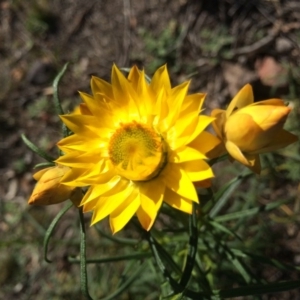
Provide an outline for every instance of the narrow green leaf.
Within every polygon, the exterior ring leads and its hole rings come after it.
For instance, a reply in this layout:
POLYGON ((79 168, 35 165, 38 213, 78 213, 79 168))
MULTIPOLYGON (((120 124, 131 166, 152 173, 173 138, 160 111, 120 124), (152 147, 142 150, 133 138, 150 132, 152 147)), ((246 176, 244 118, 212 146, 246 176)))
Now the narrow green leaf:
MULTIPOLYGON (((62 108, 59 97, 59 84, 68 67, 69 63, 66 63, 56 77, 53 82, 53 98, 55 109, 58 115, 63 115, 64 113, 63 109, 62 108)), ((66 125, 64 124, 62 124, 62 129, 63 137, 66 137, 72 134, 72 131, 68 129, 66 125)), ((64 155, 61 152, 60 150, 60 155, 64 155)))
POLYGON ((231 236, 233 236, 237 238, 238 240, 242 240, 241 239, 237 234, 221 224, 215 221, 210 220, 208 223, 213 227, 220 231, 221 231, 231 236))
POLYGON ((156 262, 159 268, 163 275, 170 284, 174 292, 171 296, 177 294, 182 294, 193 299, 201 300, 204 299, 208 299, 206 295, 204 293, 200 292, 195 292, 183 287, 174 279, 173 278, 165 266, 163 262, 160 257, 157 247, 159 245, 151 235, 149 232, 145 232, 146 237, 148 241, 156 262))
POLYGON ((158 243, 154 237, 150 236, 152 237, 153 245, 155 248, 157 252, 165 263, 167 263, 170 268, 176 273, 181 276, 182 276, 182 272, 180 268, 173 259, 171 255, 158 243))
POLYGON ((291 198, 289 199, 281 200, 267 204, 268 205, 262 205, 258 207, 253 208, 232 213, 220 216, 215 217, 214 220, 217 222, 221 222, 230 221, 236 219, 243 219, 243 218, 251 216, 263 211, 269 211, 274 209, 282 205, 290 202, 294 200, 291 198))
POLYGON ((57 224, 63 216, 73 205, 72 201, 71 203, 68 203, 56 216, 52 221, 47 230, 44 237, 43 247, 44 249, 44 260, 49 263, 53 262, 52 261, 48 259, 47 254, 49 241, 55 228, 57 224))
POLYGON ((209 211, 209 217, 214 218, 219 212, 227 202, 227 201, 235 189, 239 186, 242 181, 243 180, 253 174, 254 173, 246 173, 248 174, 241 175, 236 177, 223 186, 203 208, 203 212, 205 213, 209 211))
POLYGON ((58 115, 63 115, 64 113, 59 99, 58 88, 60 81, 65 73, 67 69, 69 63, 66 63, 58 74, 55 78, 53 82, 53 97, 55 108, 56 111, 58 115))
POLYGON ((55 163, 51 162, 44 162, 42 163, 36 164, 34 167, 34 169, 42 167, 45 168, 55 166, 55 163))
POLYGON ((282 292, 294 289, 299 289, 300 285, 300 280, 295 281, 277 282, 266 284, 248 285, 248 286, 230 289, 218 290, 219 291, 215 290, 213 294, 220 296, 222 299, 227 298, 257 295, 282 292))
POLYGON ((28 139, 27 138, 24 134, 21 134, 21 137, 23 141, 29 149, 36 153, 41 157, 50 162, 52 162, 56 159, 49 155, 43 150, 38 147, 34 144, 28 139))
MULTIPOLYGON (((152 257, 152 253, 151 252, 147 252, 145 253, 139 253, 128 255, 116 256, 112 257, 108 257, 97 259, 86 259, 86 263, 89 264, 99 264, 104 263, 121 261, 126 260, 136 260, 145 258, 152 257)), ((69 262, 74 263, 80 263, 80 259, 74 259, 76 258, 69 257, 68 260, 69 262)))
POLYGON ((231 249, 237 257, 238 256, 245 258, 250 258, 254 260, 254 261, 258 263, 270 265, 278 269, 285 271, 293 271, 295 270, 300 271, 300 267, 298 266, 291 265, 284 263, 281 262, 275 259, 270 258, 263 255, 255 254, 244 251, 237 249, 231 249))
POLYGON ((257 279, 256 277, 251 271, 243 262, 243 261, 239 259, 229 247, 222 241, 218 241, 217 244, 222 248, 226 255, 228 259, 233 265, 236 269, 241 275, 244 279, 246 283, 257 283, 257 279))

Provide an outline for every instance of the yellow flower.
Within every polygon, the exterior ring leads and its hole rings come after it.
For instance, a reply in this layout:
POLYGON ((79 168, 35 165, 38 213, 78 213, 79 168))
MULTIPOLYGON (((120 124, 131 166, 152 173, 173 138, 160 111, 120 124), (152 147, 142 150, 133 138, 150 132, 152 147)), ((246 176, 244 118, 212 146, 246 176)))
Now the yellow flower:
POLYGON ((39 205, 47 205, 56 204, 60 203, 69 199, 77 206, 78 206, 82 197, 82 193, 80 189, 73 187, 67 186, 60 183, 61 178, 71 169, 69 167, 61 166, 57 165, 57 166, 46 168, 35 173, 33 177, 38 181, 35 187, 29 200, 28 199, 28 204, 39 205))
POLYGON ((193 202, 199 202, 193 182, 203 181, 213 177, 213 173, 209 165, 204 161, 207 153, 219 143, 218 139, 203 130, 213 121, 212 117, 199 115, 205 95, 201 94, 187 95, 189 83, 186 82, 171 89, 169 76, 165 66, 158 69, 154 75, 150 84, 146 82, 144 72, 133 66, 127 78, 113 65, 111 84, 93 76, 91 83, 93 96, 80 92, 84 104, 80 107, 81 115, 61 115, 62 120, 74 134, 60 141, 57 146, 66 154, 57 159, 58 163, 73 168, 62 180, 64 184, 72 186, 90 186, 81 203, 85 212, 93 210, 92 225, 110 215, 110 225, 114 233, 122 229, 135 213, 143 227, 148 231, 152 226, 163 201, 175 208, 191 214, 193 202))
POLYGON ((291 110, 292 109, 284 105, 283 101, 279 99, 270 99, 254 103, 252 87, 247 83, 233 99, 229 105, 226 111, 218 109, 213 110, 211 115, 216 118, 212 123, 215 131, 218 136, 223 142, 227 151, 232 158, 245 165, 256 173, 260 173, 261 169, 259 155, 261 153, 273 151, 286 146, 298 140, 296 136, 282 128, 291 110))

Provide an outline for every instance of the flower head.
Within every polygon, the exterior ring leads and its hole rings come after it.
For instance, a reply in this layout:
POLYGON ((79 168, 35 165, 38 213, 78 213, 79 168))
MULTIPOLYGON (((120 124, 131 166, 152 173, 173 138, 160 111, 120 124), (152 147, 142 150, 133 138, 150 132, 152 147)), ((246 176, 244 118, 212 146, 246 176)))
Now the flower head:
POLYGON ((71 167, 71 171, 63 177, 62 182, 70 186, 90 186, 81 203, 84 212, 93 211, 92 225, 109 215, 112 231, 117 232, 125 226, 135 213, 142 225, 147 231, 152 227, 163 201, 184 212, 191 213, 193 202, 199 202, 193 182, 204 181, 214 176, 210 167, 205 161, 207 153, 219 143, 218 139, 203 130, 213 121, 212 117, 199 115, 205 95, 201 94, 187 95, 188 81, 171 89, 168 72, 165 66, 158 69, 149 84, 145 79, 145 73, 135 67, 131 69, 127 79, 115 65, 112 70, 111 84, 92 76, 91 85, 93 96, 80 92, 83 102, 80 115, 61 115, 62 120, 74 134, 61 140, 58 145, 65 154, 56 161, 60 164, 71 167))
POLYGON ((40 205, 47 205, 56 204, 60 203, 69 199, 72 200, 75 205, 79 204, 82 197, 82 193, 78 188, 74 187, 67 186, 60 183, 61 178, 71 169, 68 167, 56 165, 57 166, 46 168, 35 173, 33 177, 38 181, 27 204, 40 205))
POLYGON ((226 111, 218 109, 213 110, 211 115, 216 118, 213 122, 214 129, 218 136, 222 140, 227 151, 232 158, 247 166, 256 173, 260 173, 261 167, 260 165, 259 154, 279 149, 297 141, 297 137, 291 133, 283 129, 283 127, 291 108, 285 106, 283 101, 279 99, 271 99, 253 103, 253 94, 251 86, 247 83, 239 92, 230 103, 226 111))

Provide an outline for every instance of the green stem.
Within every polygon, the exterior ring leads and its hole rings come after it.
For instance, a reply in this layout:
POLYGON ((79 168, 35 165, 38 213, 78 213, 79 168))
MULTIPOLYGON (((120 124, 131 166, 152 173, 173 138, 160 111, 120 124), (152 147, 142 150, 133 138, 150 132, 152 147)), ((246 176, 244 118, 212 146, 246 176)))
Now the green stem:
POLYGON ((81 290, 86 299, 91 300, 92 300, 91 296, 89 295, 88 288, 87 264, 86 259, 86 234, 85 229, 84 218, 82 209, 79 209, 80 225, 80 272, 81 290))
POLYGON ((194 202, 193 205, 193 210, 192 215, 189 216, 189 233, 190 237, 189 242, 189 250, 186 262, 181 279, 179 284, 185 287, 186 287, 191 277, 193 268, 194 268, 195 260, 197 251, 198 239, 198 234, 196 216, 196 208, 194 202))

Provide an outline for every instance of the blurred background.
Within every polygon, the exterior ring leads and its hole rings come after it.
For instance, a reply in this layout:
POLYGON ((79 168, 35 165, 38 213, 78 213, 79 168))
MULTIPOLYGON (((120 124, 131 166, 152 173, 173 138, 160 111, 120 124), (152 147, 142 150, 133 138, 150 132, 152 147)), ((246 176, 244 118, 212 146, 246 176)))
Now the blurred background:
MULTIPOLYGON (((239 89, 246 83, 252 83, 256 100, 279 97, 289 102, 294 108, 286 127, 299 136, 300 56, 300 6, 298 0, 197 0, 122 0, 108 1, 52 0, 10 1, 1 0, 0 5, 0 299, 83 299, 80 295, 78 264, 71 264, 67 257, 79 255, 78 217, 75 209, 69 211, 58 227, 51 242, 49 256, 54 261, 51 265, 43 261, 43 237, 48 225, 64 204, 51 207, 28 207, 27 201, 35 183, 32 177, 34 165, 43 161, 25 146, 20 136, 23 132, 30 140, 52 155, 57 156, 56 142, 61 138, 61 125, 54 111, 52 80, 67 61, 70 65, 60 85, 60 97, 65 111, 70 111, 80 102, 78 91, 90 92, 89 85, 91 74, 109 81, 112 64, 116 63, 118 67, 130 67, 135 64, 144 69, 149 76, 161 65, 167 64, 174 85, 186 80, 192 79, 190 92, 206 92, 205 113, 216 107, 225 107, 239 89)), ((299 183, 300 173, 299 143, 277 153, 264 156, 263 161, 265 169, 261 177, 246 180, 223 210, 229 212, 233 204, 237 210, 248 202, 249 207, 287 198, 292 200, 274 211, 252 217, 242 229, 242 234, 249 246, 269 256, 294 265, 300 265, 299 205, 300 201, 299 183)), ((96 300, 106 296, 116 288, 117 281, 125 268, 123 262, 90 266, 90 289, 96 300)), ((158 299, 162 279, 149 269, 148 273, 134 281, 129 290, 111 299, 158 299)), ((125 252, 118 245, 106 242, 101 234, 95 228, 89 228, 88 254, 92 257, 125 252)), ((215 190, 224 183, 241 172, 242 166, 225 162, 215 168, 216 175, 220 175, 214 183, 215 190)), ((268 281, 299 279, 299 273, 277 271, 271 268, 253 266, 255 270, 268 281)), ((277 295, 264 296, 264 299, 300 299, 300 291, 294 290, 277 295)), ((102 230, 110 234, 107 221, 102 221, 102 230)), ((226 284, 226 274, 220 277, 219 288, 226 284)), ((129 228, 122 234, 128 237, 135 234, 129 228)), ((91 216, 87 215, 87 225, 91 216)))

